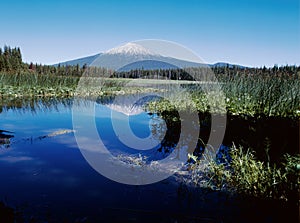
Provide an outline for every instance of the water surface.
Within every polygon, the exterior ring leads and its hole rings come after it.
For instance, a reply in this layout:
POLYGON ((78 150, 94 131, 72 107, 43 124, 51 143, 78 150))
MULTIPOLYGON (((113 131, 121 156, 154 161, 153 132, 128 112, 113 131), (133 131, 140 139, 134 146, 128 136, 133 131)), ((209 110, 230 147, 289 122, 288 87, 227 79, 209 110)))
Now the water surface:
MULTIPOLYGON (((269 219, 270 223, 281 215, 264 209, 258 210, 257 206, 233 201, 227 194, 203 189, 189 189, 174 176, 157 183, 143 186, 136 186, 121 184, 110 180, 96 172, 86 161, 78 148, 73 131, 63 134, 51 135, 51 133, 63 130, 72 130, 72 100, 67 99, 59 101, 38 101, 28 106, 10 107, 3 108, 0 114, 0 129, 11 132, 10 143, 0 143, 0 201, 20 212, 19 222, 28 222, 31 217, 40 222, 50 220, 56 222, 68 221, 95 222, 103 221, 112 222, 116 221, 133 222, 191 222, 251 222, 256 219, 262 222, 269 219)), ((95 119, 99 133, 113 154, 138 154, 139 152, 122 144, 114 132, 110 119, 111 107, 97 103, 95 107, 96 115, 95 119)), ((163 123, 162 118, 142 112, 129 117, 132 130, 140 138, 147 137, 153 130, 149 123, 163 123)), ((160 146, 144 152, 148 156, 158 159, 162 158, 164 153, 160 146)), ((119 121, 123 123, 128 117, 119 110, 119 121)))

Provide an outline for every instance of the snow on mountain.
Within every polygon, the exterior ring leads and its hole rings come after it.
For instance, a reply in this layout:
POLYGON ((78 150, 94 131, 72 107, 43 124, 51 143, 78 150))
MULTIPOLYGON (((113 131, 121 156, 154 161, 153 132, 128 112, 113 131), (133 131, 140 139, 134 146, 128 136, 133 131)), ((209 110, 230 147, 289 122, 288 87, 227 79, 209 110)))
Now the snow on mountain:
MULTIPOLYGON (((85 64, 89 66, 103 67, 120 71, 125 71, 137 69, 172 69, 176 68, 197 67, 209 66, 212 67, 220 67, 227 66, 232 67, 232 64, 222 63, 210 64, 198 63, 164 56, 157 54, 146 48, 136 43, 131 42, 124 45, 110 49, 104 53, 99 54, 87 57, 74 60, 68 61, 61 63, 61 65, 74 65, 78 64, 82 66, 85 64)), ((236 65, 240 67, 242 66, 236 65)))
POLYGON ((91 64, 91 66, 105 67, 106 68, 117 70, 127 65, 138 61, 151 60, 160 60, 161 56, 152 52, 148 49, 138 44, 134 43, 128 43, 126 44, 109 50, 94 60, 91 64))
POLYGON ((118 54, 135 55, 151 55, 156 56, 158 55, 154 53, 140 45, 135 43, 128 43, 124 45, 121 45, 123 46, 113 48, 107 51, 105 54, 118 54))

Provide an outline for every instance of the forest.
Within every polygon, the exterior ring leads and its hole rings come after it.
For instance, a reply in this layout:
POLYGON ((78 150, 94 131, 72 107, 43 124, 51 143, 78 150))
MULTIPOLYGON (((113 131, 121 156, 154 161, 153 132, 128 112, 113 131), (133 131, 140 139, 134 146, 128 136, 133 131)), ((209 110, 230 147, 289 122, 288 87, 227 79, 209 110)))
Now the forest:
MULTIPOLYGON (((19 47, 12 48, 9 46, 4 46, 2 50, 0 47, 0 72, 4 73, 13 74, 20 72, 28 72, 43 75, 48 75, 69 76, 80 77, 85 72, 86 76, 91 75, 89 76, 105 75, 106 77, 129 78, 163 79, 180 80, 194 80, 189 74, 188 70, 193 68, 183 69, 173 69, 157 70, 159 69, 151 70, 137 69, 126 72, 122 71, 120 72, 98 67, 90 67, 86 64, 81 67, 77 64, 72 66, 68 65, 62 67, 59 63, 57 66, 51 65, 44 65, 35 63, 24 63, 22 60, 22 54, 19 47)), ((251 75, 276 76, 280 77, 285 76, 300 76, 300 66, 292 65, 279 66, 277 65, 268 68, 264 66, 259 68, 243 67, 232 65, 233 66, 226 65, 228 66, 215 66, 204 68, 202 69, 211 69, 216 76, 229 76, 244 75, 248 76, 251 75)))

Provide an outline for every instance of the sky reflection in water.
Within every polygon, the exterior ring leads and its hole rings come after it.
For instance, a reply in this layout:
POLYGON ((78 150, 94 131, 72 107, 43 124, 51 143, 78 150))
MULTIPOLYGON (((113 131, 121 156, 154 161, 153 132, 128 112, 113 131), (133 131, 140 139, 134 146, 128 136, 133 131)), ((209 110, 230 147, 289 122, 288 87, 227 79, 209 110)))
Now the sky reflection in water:
MULTIPOLYGON (((9 146, 0 144, 0 201, 4 201, 8 205, 16 208, 22 212, 27 220, 33 215, 40 222, 45 221, 49 218, 58 223, 67 218, 71 221, 89 219, 93 222, 105 221, 109 222, 133 219, 142 220, 146 222, 157 222, 161 221, 168 222, 172 219, 194 220, 209 219, 213 222, 243 222, 270 219, 276 219, 276 212, 268 212, 264 209, 258 210, 256 206, 251 207, 252 211, 239 203, 228 203, 228 197, 221 192, 213 193, 200 189, 195 193, 191 194, 183 185, 175 181, 174 176, 154 184, 138 186, 119 184, 104 177, 94 170, 86 161, 79 150, 73 133, 62 134, 51 137, 41 137, 59 130, 72 129, 71 101, 67 99, 59 102, 54 101, 52 107, 51 102, 43 103, 37 101, 37 107, 15 108, 4 108, 0 114, 0 130, 10 131, 14 135, 9 146), (247 213, 251 213, 250 217, 247 213)), ((96 114, 95 118, 100 136, 106 144, 113 155, 117 155, 121 153, 134 154, 141 152, 125 146, 120 142, 114 133, 110 120, 110 109, 106 106, 97 104, 95 108, 96 114)), ((143 138, 149 136, 151 129, 148 122, 153 118, 161 122, 160 118, 143 113, 129 117, 131 128, 136 135, 143 138)), ((151 150, 141 151, 145 154, 160 159, 159 153, 155 148, 151 150)), ((119 113, 119 117, 122 121, 126 114, 119 113)))
MULTIPOLYGON (((43 216, 48 211, 58 218, 62 216, 72 217, 77 216, 97 216, 106 208, 138 208, 155 210, 162 209, 161 205, 165 204, 165 210, 176 207, 175 197, 176 193, 176 187, 169 187, 173 183, 167 181, 147 186, 134 187, 113 182, 102 176, 92 169, 82 156, 77 146, 73 133, 66 134, 41 139, 37 137, 62 129, 72 129, 72 122, 71 107, 58 103, 55 108, 43 107, 43 104, 39 104, 39 109, 4 109, 0 115, 0 129, 11 131, 14 136, 8 149, 1 145, 0 154, 0 175, 1 179, 0 190, 0 199, 15 207, 25 206, 25 211, 43 216)), ((96 121, 100 134, 103 139, 116 154, 122 150, 128 153, 138 153, 132 149, 125 147, 113 134, 110 122, 110 108, 97 104, 96 109, 96 121), (105 131, 101 131, 101 126, 105 127, 105 131)), ((129 118, 132 129, 139 137, 146 137, 150 134, 149 123, 150 117, 145 112, 129 118)), ((120 113, 120 119, 124 115, 120 113)))

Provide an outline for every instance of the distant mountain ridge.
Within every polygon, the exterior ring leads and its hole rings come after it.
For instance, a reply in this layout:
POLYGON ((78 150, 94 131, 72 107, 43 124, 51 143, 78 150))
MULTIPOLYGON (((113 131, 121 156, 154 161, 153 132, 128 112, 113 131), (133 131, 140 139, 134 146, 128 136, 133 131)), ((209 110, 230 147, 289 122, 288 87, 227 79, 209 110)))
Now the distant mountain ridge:
POLYGON ((245 68, 243 66, 220 62, 213 64, 208 64, 200 63, 169 57, 167 57, 154 53, 140 45, 135 43, 128 43, 122 46, 114 48, 103 53, 101 53, 60 63, 54 65, 56 66, 60 65, 64 66, 69 65, 75 65, 79 64, 81 67, 85 65, 103 67, 120 71, 127 71, 137 69, 153 70, 154 69, 173 69, 177 68, 198 67, 203 67, 207 66, 212 67, 223 67, 227 66, 230 67, 237 66, 241 68, 245 68))
POLYGON ((101 55, 101 53, 97 54, 85 57, 72 60, 58 63, 53 65, 55 66, 59 66, 57 65, 65 66, 69 65, 71 66, 79 64, 80 67, 84 66, 86 63, 86 65, 90 65, 95 59, 101 55))

